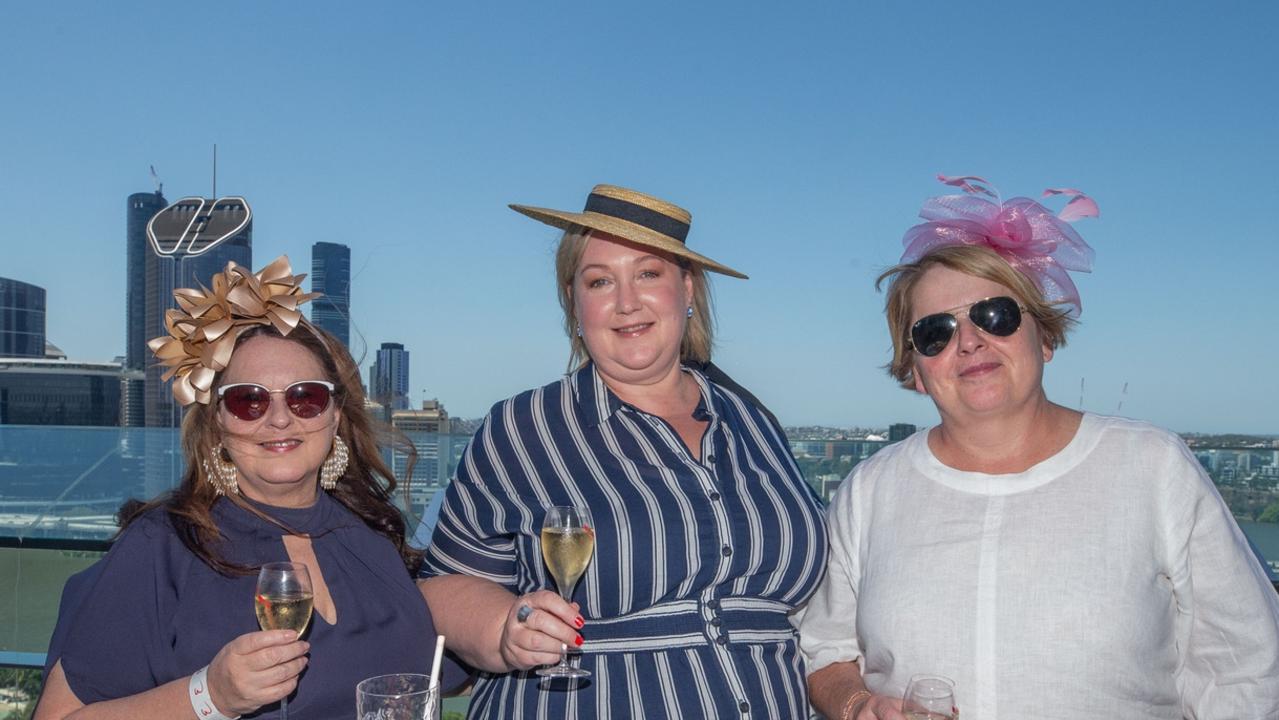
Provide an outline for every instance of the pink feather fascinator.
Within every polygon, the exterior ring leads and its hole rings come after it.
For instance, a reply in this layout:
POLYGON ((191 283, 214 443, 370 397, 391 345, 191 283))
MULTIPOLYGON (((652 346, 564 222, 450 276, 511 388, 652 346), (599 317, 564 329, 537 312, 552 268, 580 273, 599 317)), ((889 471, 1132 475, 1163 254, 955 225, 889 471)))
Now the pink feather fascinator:
POLYGON ((1099 216, 1098 206, 1090 197, 1075 189, 1051 188, 1043 191, 1042 198, 1061 195, 1069 198, 1064 208, 1056 214, 1040 203, 1027 197, 1016 197, 1002 202, 998 193, 984 178, 973 176, 951 177, 937 175, 942 183, 961 189, 963 194, 937 196, 926 201, 918 214, 928 222, 909 228, 903 239, 902 263, 914 263, 937 248, 956 245, 977 245, 990 248, 1033 282, 1051 303, 1069 306, 1069 316, 1077 317, 1082 309, 1079 293, 1068 272, 1091 272, 1095 253, 1070 224, 1078 219, 1099 216))

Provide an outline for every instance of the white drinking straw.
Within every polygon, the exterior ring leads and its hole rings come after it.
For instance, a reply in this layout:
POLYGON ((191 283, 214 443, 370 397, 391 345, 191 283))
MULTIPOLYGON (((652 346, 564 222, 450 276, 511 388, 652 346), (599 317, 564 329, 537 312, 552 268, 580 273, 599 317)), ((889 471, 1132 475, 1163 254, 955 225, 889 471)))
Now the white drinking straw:
POLYGON ((429 686, 431 690, 438 690, 443 650, 444 652, 445 636, 439 635, 437 639, 432 668, 430 676, 430 682, 429 686))

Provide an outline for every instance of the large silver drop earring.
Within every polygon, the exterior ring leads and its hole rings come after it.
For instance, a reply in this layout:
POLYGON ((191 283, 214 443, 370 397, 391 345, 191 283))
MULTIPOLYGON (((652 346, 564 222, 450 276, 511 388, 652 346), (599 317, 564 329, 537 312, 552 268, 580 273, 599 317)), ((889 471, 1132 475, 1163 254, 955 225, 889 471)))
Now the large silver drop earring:
POLYGON ((582 338, 583 332, 582 327, 579 321, 576 326, 576 335, 578 338, 582 338))
POLYGON ((694 314, 694 310, 692 306, 688 305, 686 313, 686 317, 690 319, 692 318, 694 314))
POLYGON ((223 444, 219 443, 212 449, 211 456, 202 460, 204 474, 218 495, 238 495, 238 472, 234 464, 227 456, 223 444))
POLYGON ((322 489, 331 491, 335 489, 339 479, 343 477, 349 464, 349 448, 339 435, 335 434, 331 451, 321 467, 320 474, 320 482, 322 489))

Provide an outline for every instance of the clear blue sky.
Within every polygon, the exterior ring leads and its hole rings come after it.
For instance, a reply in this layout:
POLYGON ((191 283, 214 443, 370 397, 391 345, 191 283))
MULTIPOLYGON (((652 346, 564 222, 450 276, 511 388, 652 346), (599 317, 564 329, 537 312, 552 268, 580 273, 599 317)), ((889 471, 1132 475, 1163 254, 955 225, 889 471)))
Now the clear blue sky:
POLYGON ((413 397, 438 396, 455 416, 476 417, 501 398, 555 379, 568 359, 550 270, 555 231, 505 209, 513 201, 575 210, 595 182, 620 184, 662 195, 694 212, 691 246, 753 276, 748 282, 716 277, 719 362, 792 424, 883 426, 896 421, 935 423, 932 404, 897 388, 880 368, 889 352, 874 275, 900 255, 900 239, 926 197, 942 192, 934 173, 985 175, 1010 197, 1061 185, 1083 189, 1099 201, 1103 218, 1078 225, 1098 255, 1095 273, 1077 278, 1084 304, 1081 328, 1046 370, 1049 397, 1068 405, 1092 410, 1123 413, 1179 430, 1279 433, 1279 309, 1275 279, 1279 256, 1279 81, 1279 3, 690 3, 208 3, 11 3, 0 26, 0 274, 44 286, 49 292, 49 337, 76 359, 108 360, 125 349, 125 197, 152 188, 147 166, 155 165, 169 199, 211 192, 210 145, 219 146, 218 192, 247 196, 255 211, 255 266, 287 252, 298 271, 308 271, 312 241, 342 242, 353 248, 353 319, 370 346, 397 340, 411 349, 413 397))

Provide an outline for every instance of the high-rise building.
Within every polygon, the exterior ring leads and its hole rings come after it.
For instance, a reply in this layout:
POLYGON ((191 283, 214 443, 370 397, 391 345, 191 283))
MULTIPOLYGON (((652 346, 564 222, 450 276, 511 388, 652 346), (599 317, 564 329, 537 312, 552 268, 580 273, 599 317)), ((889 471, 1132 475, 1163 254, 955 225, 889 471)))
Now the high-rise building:
POLYGON ((900 441, 909 437, 917 431, 917 427, 913 424, 905 423, 890 424, 888 441, 891 443, 900 441))
POLYGON ((350 249, 347 245, 325 242, 317 242, 312 245, 311 291, 324 293, 311 304, 311 323, 331 333, 349 348, 350 268, 350 249))
POLYGON ((381 405, 387 412, 409 409, 409 353, 401 343, 384 342, 377 351, 374 363, 370 369, 370 390, 369 395, 373 401, 381 405))
POLYGON ((127 206, 126 241, 127 263, 126 274, 126 338, 125 370, 143 370, 151 361, 146 342, 156 335, 150 334, 151 328, 146 322, 146 257, 151 253, 149 240, 147 236, 147 226, 153 217, 164 209, 167 203, 161 192, 135 193, 129 196, 127 206))
POLYGON ((450 420, 444 405, 437 400, 425 400, 419 410, 395 410, 391 416, 391 424, 409 438, 417 452, 411 475, 407 465, 408 455, 393 452, 391 466, 397 481, 408 485, 411 504, 415 510, 421 510, 430 500, 431 496, 446 484, 451 470, 454 449, 450 432, 450 420))
POLYGON ((0 277, 0 357, 45 357, 46 331, 46 292, 43 288, 24 282, 0 277))
MULTIPOLYGON (((188 197, 180 199, 153 216, 147 225, 148 244, 145 259, 144 335, 147 340, 166 334, 165 311, 176 306, 173 293, 176 288, 209 286, 212 276, 232 261, 247 268, 252 268, 252 212, 246 200, 237 196, 212 199, 188 197)), ((165 368, 146 362, 144 395, 145 425, 149 427, 176 427, 180 424, 181 409, 174 400, 166 383, 160 381, 165 368)))
POLYGON ((134 427, 145 426, 145 368, 150 362, 150 354, 146 344, 150 337, 146 320, 146 302, 147 294, 146 277, 147 257, 151 252, 146 226, 154 216, 163 210, 167 203, 162 193, 158 190, 154 192, 134 193, 128 197, 126 215, 126 348, 121 379, 121 425, 134 427))

